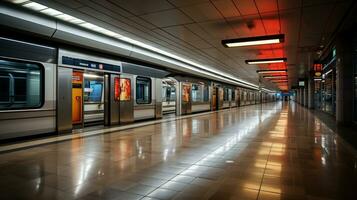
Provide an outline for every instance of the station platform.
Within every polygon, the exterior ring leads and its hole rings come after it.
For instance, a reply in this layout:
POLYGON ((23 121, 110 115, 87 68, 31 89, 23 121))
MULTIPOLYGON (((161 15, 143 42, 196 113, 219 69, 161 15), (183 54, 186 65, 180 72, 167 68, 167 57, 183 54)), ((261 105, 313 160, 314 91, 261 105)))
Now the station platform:
POLYGON ((357 151, 342 139, 333 129, 307 109, 293 102, 274 102, 193 115, 170 118, 132 125, 125 129, 113 128, 89 134, 83 133, 72 137, 56 138, 38 143, 17 144, 10 147, 1 147, 3 151, 0 155, 0 199, 121 199, 125 200, 138 199, 255 199, 295 199, 300 200, 357 199, 355 188, 357 184, 357 151))

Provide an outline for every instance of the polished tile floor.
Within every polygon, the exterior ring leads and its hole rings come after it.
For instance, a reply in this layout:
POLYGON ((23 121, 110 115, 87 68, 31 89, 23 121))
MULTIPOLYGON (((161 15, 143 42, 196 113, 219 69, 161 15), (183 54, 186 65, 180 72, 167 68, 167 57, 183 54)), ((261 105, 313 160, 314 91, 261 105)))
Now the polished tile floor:
POLYGON ((340 199, 357 199, 357 162, 356 151, 339 138, 321 121, 307 110, 294 103, 277 102, 251 106, 247 106, 199 116, 90 137, 51 144, 0 154, 0 199, 121 199, 125 200, 138 199, 215 199, 219 200, 230 199, 272 199, 317 200, 340 199))

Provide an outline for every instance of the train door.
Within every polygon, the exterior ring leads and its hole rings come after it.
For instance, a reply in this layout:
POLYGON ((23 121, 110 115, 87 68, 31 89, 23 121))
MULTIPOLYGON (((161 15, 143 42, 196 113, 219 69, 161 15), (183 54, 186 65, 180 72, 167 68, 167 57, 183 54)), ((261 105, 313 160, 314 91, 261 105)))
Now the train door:
POLYGON ((104 85, 109 87, 105 87, 104 98, 104 124, 107 125, 115 125, 119 124, 120 100, 120 79, 119 75, 115 74, 108 74, 104 76, 104 85))
POLYGON ((217 95, 218 93, 217 98, 217 109, 221 109, 223 108, 224 100, 224 89, 222 88, 217 88, 217 95))
MULTIPOLYGON (((109 106, 105 104, 105 97, 104 93, 105 89, 109 86, 105 84, 104 78, 104 74, 92 72, 88 71, 83 74, 83 102, 82 100, 83 108, 82 114, 83 116, 83 125, 86 126, 93 125, 104 124, 105 114, 105 106, 109 106)), ((71 110, 74 111, 74 109, 71 110)))
POLYGON ((83 72, 75 71, 73 71, 72 76, 72 124, 75 125, 82 125, 83 121, 83 72))
POLYGON ((212 108, 213 112, 215 110, 217 110, 217 101, 218 93, 218 89, 217 87, 213 87, 212 94, 212 108))
POLYGON ((162 110, 163 114, 171 114, 176 113, 177 106, 176 99, 177 99, 176 95, 177 87, 177 83, 174 79, 170 78, 167 78, 162 80, 162 110))
POLYGON ((192 85, 189 83, 181 83, 182 85, 181 89, 182 93, 181 110, 181 114, 189 114, 191 113, 192 101, 191 93, 192 89, 192 85))
POLYGON ((132 75, 127 74, 123 74, 121 75, 120 76, 120 82, 119 80, 120 88, 120 115, 120 123, 123 124, 130 123, 134 121, 134 76, 132 75))

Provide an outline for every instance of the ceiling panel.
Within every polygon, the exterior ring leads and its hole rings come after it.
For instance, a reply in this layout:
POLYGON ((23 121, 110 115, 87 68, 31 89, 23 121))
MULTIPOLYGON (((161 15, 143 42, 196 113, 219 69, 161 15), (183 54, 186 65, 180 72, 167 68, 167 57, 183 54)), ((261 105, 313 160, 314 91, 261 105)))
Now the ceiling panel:
POLYGON ((34 0, 36 1, 95 24, 156 47, 193 61, 212 67, 254 83, 258 83, 257 69, 275 69, 287 67, 291 86, 297 83, 297 79, 308 72, 312 61, 317 55, 315 50, 329 39, 353 0, 152 0, 148 1, 138 0, 57 0, 34 0), (220 40, 241 37, 259 36, 278 33, 286 34, 284 44, 243 47, 239 48, 224 48, 220 40), (248 65, 244 63, 246 59, 273 57, 284 56, 288 58, 287 66, 281 65, 248 65))
POLYGON ((170 3, 165 0, 151 0, 147 1, 139 0, 108 0, 108 1, 113 3, 136 15, 142 15, 146 14, 160 11, 174 8, 170 3))
POLYGON ((202 22, 206 21, 222 19, 222 17, 221 15, 215 7, 209 2, 205 3, 202 3, 184 7, 181 7, 180 10, 182 10, 182 11, 196 22, 202 22))
POLYGON ((200 23, 199 24, 202 28, 207 33, 213 38, 222 39, 233 38, 237 37, 237 35, 234 31, 227 23, 225 20, 216 20, 212 21, 200 23))
POLYGON ((169 2, 178 7, 186 6, 190 5, 194 5, 200 3, 208 2, 211 0, 168 0, 169 2))
POLYGON ((241 15, 254 15, 258 14, 258 11, 256 6, 254 0, 234 0, 234 2, 236 5, 241 15))
POLYGON ((141 18, 157 26, 158 27, 165 27, 179 25, 191 23, 193 23, 194 22, 183 13, 177 9, 170 9, 172 10, 167 10, 159 12, 149 14, 145 15, 142 15, 141 18))
POLYGON ((240 16, 240 14, 234 4, 232 0, 216 0, 218 1, 213 1, 214 6, 218 9, 221 14, 222 12, 223 17, 228 18, 240 16))
POLYGON ((200 40, 202 39, 197 35, 184 26, 182 25, 178 26, 174 26, 166 28, 164 28, 164 30, 181 39, 188 42, 200 40))
MULTIPOLYGON (((115 4, 115 1, 112 2, 107 0, 95 1, 97 0, 78 0, 82 3, 89 6, 93 5, 97 5, 93 8, 98 9, 105 8, 109 10, 114 13, 118 13, 117 14, 122 16, 129 17, 133 16, 133 14, 131 12, 124 9, 119 6, 121 5, 115 4)), ((70 0, 70 2, 75 2, 72 0, 70 0)), ((63 2, 61 0, 59 1, 63 2)))
POLYGON ((255 0, 256 4, 257 8, 258 6, 258 10, 260 13, 271 12, 277 12, 278 10, 278 1, 276 0, 255 0))
POLYGON ((288 9, 296 9, 302 6, 302 0, 278 0, 278 4, 279 8, 280 11, 288 9))

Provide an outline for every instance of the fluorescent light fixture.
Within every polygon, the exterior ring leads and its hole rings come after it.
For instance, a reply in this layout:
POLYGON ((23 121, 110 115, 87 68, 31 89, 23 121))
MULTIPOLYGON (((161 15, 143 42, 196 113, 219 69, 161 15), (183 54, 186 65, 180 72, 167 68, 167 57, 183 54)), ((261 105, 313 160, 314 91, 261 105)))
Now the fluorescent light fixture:
POLYGON ((215 69, 211 67, 200 64, 158 48, 130 38, 120 34, 112 31, 90 23, 59 11, 60 13, 55 12, 58 10, 53 9, 41 4, 30 1, 12 0, 8 0, 11 2, 41 13, 57 18, 62 20, 82 27, 113 38, 138 46, 142 48, 156 53, 157 54, 142 51, 138 49, 135 49, 136 53, 141 53, 151 57, 175 64, 186 69, 188 69, 226 81, 231 83, 245 86, 253 89, 257 89, 260 87, 258 85, 251 83, 235 77, 231 75, 215 69), (47 9, 52 9, 51 11, 45 10, 47 9))
POLYGON ((50 8, 48 8, 41 11, 41 13, 43 13, 47 15, 54 16, 55 17, 59 15, 62 15, 63 13, 57 10, 50 8))
POLYGON ((276 81, 272 81, 272 83, 287 83, 289 81, 287 80, 274 80, 276 81))
POLYGON ((271 44, 275 44, 279 43, 284 42, 284 34, 279 34, 277 35, 272 35, 262 36, 252 37, 242 38, 232 39, 222 40, 222 45, 229 48, 234 47, 250 46, 259 45, 271 44))
POLYGON ((285 73, 288 71, 286 70, 257 70, 257 73, 262 74, 279 73, 285 73))
POLYGON ((103 76, 95 75, 97 74, 92 74, 84 73, 83 76, 89 78, 103 78, 103 76))
POLYGON ((270 82, 287 82, 289 80, 285 79, 280 79, 282 80, 273 80, 270 82))
POLYGON ((269 59, 262 59, 246 60, 246 62, 245 60, 246 64, 252 64, 250 65, 257 64, 262 64, 277 63, 282 63, 287 61, 287 58, 273 58, 269 59))
POLYGON ((38 3, 34 2, 29 2, 31 3, 27 3, 23 5, 24 7, 37 11, 43 10, 47 8, 48 8, 48 7, 38 3))
POLYGON ((314 81, 322 81, 322 78, 314 78, 314 81))
POLYGON ((277 76, 263 76, 263 78, 270 79, 278 79, 281 78, 279 79, 283 78, 287 78, 287 76, 285 75, 279 75, 277 76))

